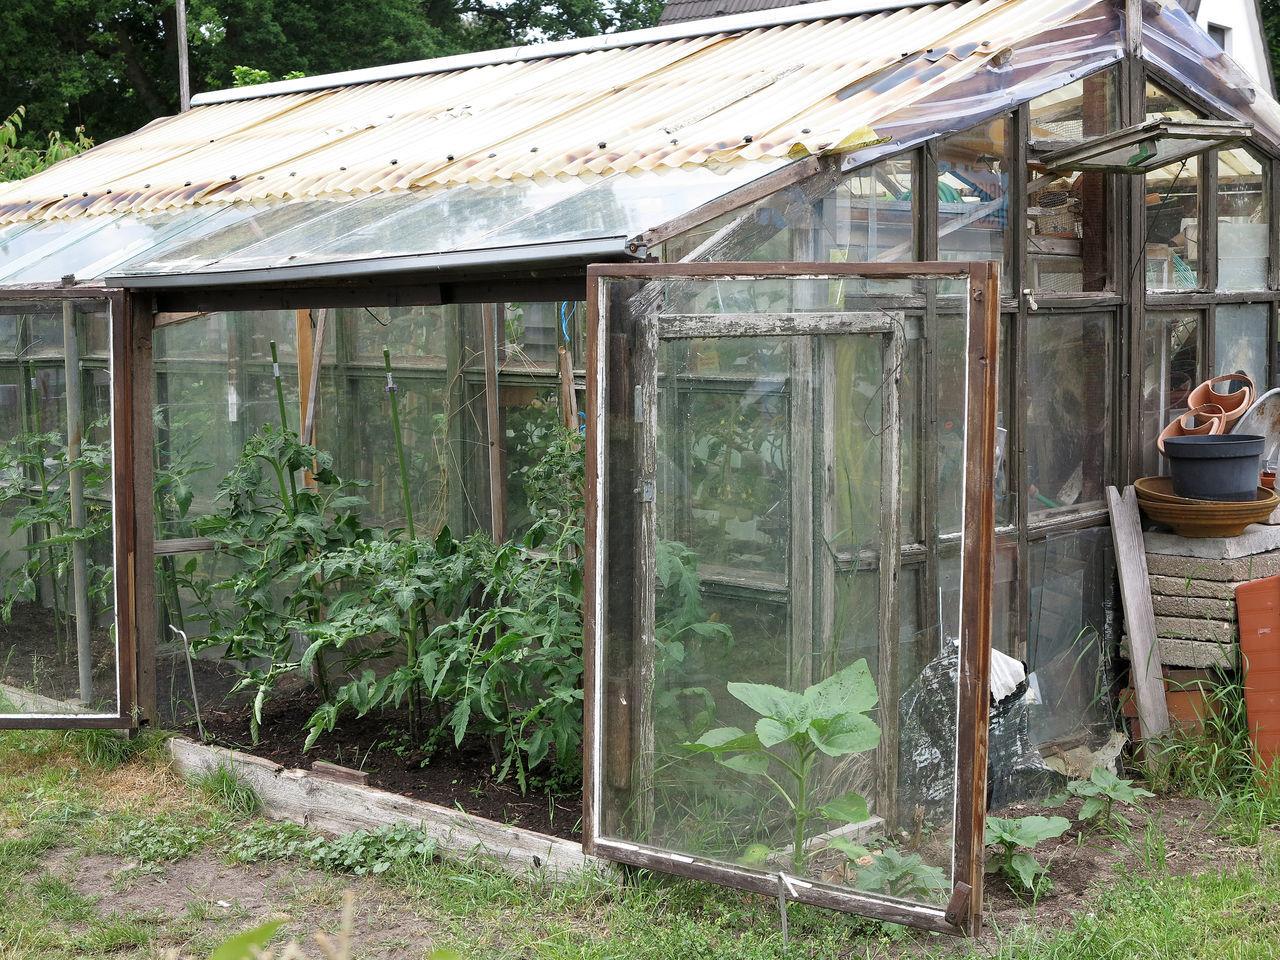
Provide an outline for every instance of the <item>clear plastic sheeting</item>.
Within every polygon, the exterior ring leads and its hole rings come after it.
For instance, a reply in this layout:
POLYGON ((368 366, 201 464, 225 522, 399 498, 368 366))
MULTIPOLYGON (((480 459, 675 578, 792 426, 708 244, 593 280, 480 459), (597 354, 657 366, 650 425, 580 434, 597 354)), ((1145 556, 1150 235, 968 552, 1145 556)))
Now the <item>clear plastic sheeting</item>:
MULTIPOLYGON (((656 280, 602 279, 598 342, 609 345, 600 449, 603 539, 588 554, 598 558, 595 698, 587 713, 594 743, 589 832, 600 855, 857 912, 949 930, 943 913, 958 883, 970 883, 972 772, 963 758, 975 730, 959 677, 971 669, 979 640, 970 605, 982 591, 971 526, 981 501, 971 473, 988 396, 973 394, 968 290, 946 297, 941 278, 909 281, 897 276, 857 275, 855 266, 846 276, 683 278, 671 267, 656 280), (953 432, 925 465, 907 456, 904 430, 919 424, 918 365, 906 359, 923 351, 946 353, 928 402, 930 418, 945 419, 953 432)), ((967 287, 968 268, 948 283, 967 287)))
POLYGON ((0 715, 44 715, 117 716, 119 709, 113 558, 110 362, 110 310, 106 301, 0 301, 0 548, 0 590, 5 612, 0 627, 0 715))
POLYGON ((1171 0, 1147 0, 1143 4, 1142 56, 1145 60, 1222 110, 1226 116, 1254 123, 1256 132, 1274 144, 1280 144, 1280 104, 1267 95, 1179 5, 1171 0))
MULTIPOLYGON (((853 154, 846 163, 846 168, 917 145, 938 135, 969 127, 1033 98, 1046 94, 1123 58, 1123 7, 1106 0, 1079 0, 1055 8, 1053 22, 1036 35, 1004 49, 972 71, 926 96, 877 120, 874 129, 881 142, 853 154)), ((927 84, 941 68, 941 62, 905 72, 897 67, 876 78, 876 89, 889 88, 899 84, 927 84)), ((921 54, 927 60, 933 53, 921 54)))
POLYGON ((510 247, 617 237, 619 253, 625 239, 710 201, 783 164, 766 162, 658 171, 601 178, 524 180, 493 184, 459 186, 433 194, 409 193, 382 195, 347 201, 300 201, 265 210, 250 205, 226 207, 207 222, 194 223, 190 235, 180 234, 110 270, 112 278, 137 282, 152 277, 371 261, 472 250, 493 252, 491 260, 511 260, 510 247))

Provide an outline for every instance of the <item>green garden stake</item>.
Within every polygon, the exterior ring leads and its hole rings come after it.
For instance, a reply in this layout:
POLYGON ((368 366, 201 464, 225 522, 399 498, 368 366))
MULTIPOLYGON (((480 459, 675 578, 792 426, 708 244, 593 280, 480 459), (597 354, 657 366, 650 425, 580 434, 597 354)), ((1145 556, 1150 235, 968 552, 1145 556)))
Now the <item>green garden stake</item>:
MULTIPOLYGON (((280 419, 282 431, 288 432, 288 426, 284 394, 278 359, 277 343, 274 339, 270 341, 270 349, 273 366, 273 374, 275 382, 280 419)), ((288 475, 292 502, 296 508, 297 498, 297 489, 294 471, 290 470, 288 475)))
POLYGON ((411 540, 416 538, 411 502, 406 460, 403 444, 398 408, 397 389, 393 380, 389 349, 384 348, 384 363, 386 375, 386 391, 389 395, 398 457, 408 536, 411 540))
MULTIPOLYGON (((410 543, 416 539, 406 461, 399 415, 397 389, 393 379, 389 348, 383 349, 386 378, 386 391, 389 395, 406 519, 406 529, 410 543)), ((419 736, 421 708, 417 692, 411 689, 408 694, 408 703, 410 715, 410 737, 416 742, 419 736)), ((408 612, 409 630, 406 640, 407 660, 412 664, 416 659, 416 639, 418 619, 417 609, 415 604, 408 612)))

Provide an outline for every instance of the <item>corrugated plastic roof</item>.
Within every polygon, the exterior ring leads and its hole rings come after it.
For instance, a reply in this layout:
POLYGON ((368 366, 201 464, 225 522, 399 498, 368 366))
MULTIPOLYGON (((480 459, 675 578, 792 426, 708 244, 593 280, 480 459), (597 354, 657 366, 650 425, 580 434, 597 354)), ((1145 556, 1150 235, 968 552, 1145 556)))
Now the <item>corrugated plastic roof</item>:
POLYGON ((653 41, 654 31, 640 31, 634 44, 614 35, 602 49, 580 48, 538 58, 537 48, 461 70, 427 62, 421 75, 263 96, 206 104, 105 144, 21 182, 0 186, 0 223, 96 214, 159 212, 230 201, 272 201, 364 195, 388 191, 432 191, 470 184, 637 173, 664 168, 771 161, 762 170, 788 158, 859 147, 877 140, 876 123, 975 74, 1027 39, 1103 5, 1097 0, 966 0, 725 32, 712 20, 700 35, 653 41))

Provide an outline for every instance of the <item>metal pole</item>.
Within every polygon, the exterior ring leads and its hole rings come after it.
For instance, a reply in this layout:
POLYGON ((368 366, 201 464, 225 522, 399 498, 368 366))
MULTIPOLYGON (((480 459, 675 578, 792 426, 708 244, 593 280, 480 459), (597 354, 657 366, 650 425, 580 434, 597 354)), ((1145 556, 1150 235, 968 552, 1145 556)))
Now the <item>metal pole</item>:
MULTIPOLYGON (((67 300, 62 304, 68 463, 75 464, 81 457, 83 422, 80 383, 80 364, 74 302, 67 300)), ((87 589, 87 545, 82 538, 72 541, 72 585, 74 601, 80 698, 85 703, 91 702, 93 697, 90 641, 91 621, 87 589)), ((77 531, 86 526, 82 467, 71 466, 68 476, 70 503, 70 526, 77 531)))
POLYGON ((190 110, 191 105, 188 50, 185 0, 176 0, 176 27, 179 70, 180 106, 181 113, 190 110))

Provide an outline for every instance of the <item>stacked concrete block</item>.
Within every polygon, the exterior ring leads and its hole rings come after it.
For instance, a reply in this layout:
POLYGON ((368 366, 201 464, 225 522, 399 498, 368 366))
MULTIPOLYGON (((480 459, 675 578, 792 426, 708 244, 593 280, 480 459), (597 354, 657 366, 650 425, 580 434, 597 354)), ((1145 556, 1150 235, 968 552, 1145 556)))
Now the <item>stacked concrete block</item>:
POLYGON ((1168 667, 1211 668, 1234 668, 1240 660, 1234 591, 1237 584, 1280 573, 1280 528, 1254 525, 1241 537, 1192 539, 1165 533, 1145 533, 1144 542, 1161 663, 1168 667))

